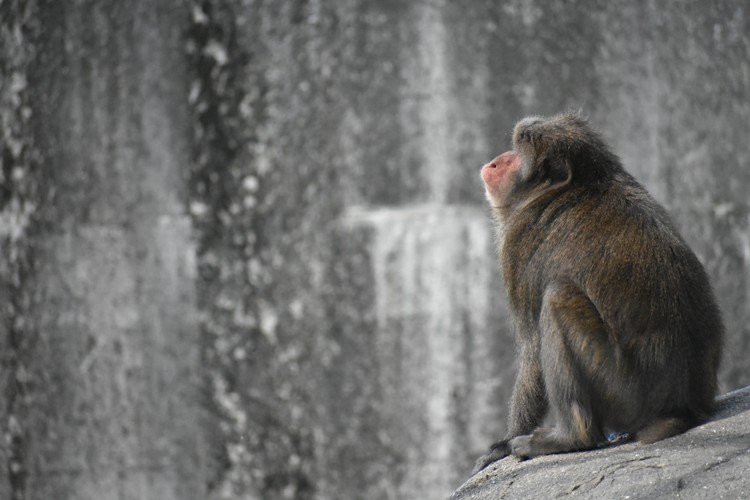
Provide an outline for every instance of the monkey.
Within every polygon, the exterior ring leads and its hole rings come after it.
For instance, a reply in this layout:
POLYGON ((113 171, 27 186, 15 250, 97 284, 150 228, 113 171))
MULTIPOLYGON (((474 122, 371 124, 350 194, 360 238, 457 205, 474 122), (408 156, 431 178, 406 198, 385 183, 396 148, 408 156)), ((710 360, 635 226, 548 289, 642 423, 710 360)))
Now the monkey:
POLYGON ((482 167, 481 174, 498 235, 500 261, 510 312, 515 324, 519 366, 510 402, 507 436, 492 445, 488 453, 477 460, 473 474, 510 454, 523 460, 542 455, 588 450, 606 444, 609 432, 626 433, 642 443, 652 443, 683 432, 707 419, 712 411, 724 331, 719 309, 704 267, 680 235, 664 208, 629 174, 598 132, 580 114, 563 114, 547 118, 530 116, 517 123, 512 133, 512 148, 482 167), (555 425, 541 426, 549 412, 555 425))

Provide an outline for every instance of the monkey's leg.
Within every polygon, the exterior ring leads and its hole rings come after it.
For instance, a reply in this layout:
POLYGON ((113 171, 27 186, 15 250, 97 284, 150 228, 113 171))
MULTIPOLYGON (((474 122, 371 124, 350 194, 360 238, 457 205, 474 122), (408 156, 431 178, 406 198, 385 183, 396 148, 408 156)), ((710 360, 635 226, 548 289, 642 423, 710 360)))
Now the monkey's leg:
POLYGON ((602 388, 606 385, 607 372, 614 369, 613 350, 604 325, 595 307, 585 295, 571 284, 550 286, 544 295, 540 317, 541 339, 541 361, 544 380, 550 404, 556 415, 556 426, 551 429, 536 429, 532 434, 515 438, 511 442, 512 453, 522 458, 591 448, 606 440, 596 410, 597 387, 602 388))
POLYGON ((530 432, 537 427, 546 413, 548 406, 540 363, 538 337, 522 343, 520 355, 519 370, 517 374, 511 399, 508 432, 505 438, 491 445, 488 453, 478 459, 471 474, 475 474, 490 464, 507 456, 511 453, 509 442, 513 438, 530 432))

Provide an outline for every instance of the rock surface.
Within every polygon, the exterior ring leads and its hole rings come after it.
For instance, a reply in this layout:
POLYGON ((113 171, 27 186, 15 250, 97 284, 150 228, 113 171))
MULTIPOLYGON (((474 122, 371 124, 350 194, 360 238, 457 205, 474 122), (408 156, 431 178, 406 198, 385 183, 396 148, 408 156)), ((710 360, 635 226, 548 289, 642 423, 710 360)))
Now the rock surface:
POLYGON ((717 402, 717 410, 712 420, 681 435, 650 445, 633 443, 592 451, 542 457, 522 462, 513 457, 499 461, 471 478, 453 493, 451 500, 473 500, 511 498, 549 498, 571 496, 586 498, 744 498, 750 497, 750 386, 722 396, 717 402))

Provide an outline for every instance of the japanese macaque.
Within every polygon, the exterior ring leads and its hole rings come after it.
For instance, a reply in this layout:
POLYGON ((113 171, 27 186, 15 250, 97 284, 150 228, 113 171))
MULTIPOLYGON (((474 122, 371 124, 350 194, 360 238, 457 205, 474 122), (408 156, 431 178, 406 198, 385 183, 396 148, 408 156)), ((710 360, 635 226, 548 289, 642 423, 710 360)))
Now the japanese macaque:
POLYGON ((518 122, 513 133, 513 150, 500 155, 482 168, 481 174, 498 228, 501 262, 510 308, 515 321, 520 360, 511 402, 508 434, 477 461, 474 473, 510 454, 525 459, 541 455, 590 449, 606 443, 609 432, 626 433, 647 444, 681 433, 710 416, 715 395, 723 332, 719 309, 703 266, 678 233, 663 207, 629 174, 597 133, 578 115, 561 115, 550 118, 530 117, 518 122), (548 411, 552 411, 554 426, 540 427, 548 411))

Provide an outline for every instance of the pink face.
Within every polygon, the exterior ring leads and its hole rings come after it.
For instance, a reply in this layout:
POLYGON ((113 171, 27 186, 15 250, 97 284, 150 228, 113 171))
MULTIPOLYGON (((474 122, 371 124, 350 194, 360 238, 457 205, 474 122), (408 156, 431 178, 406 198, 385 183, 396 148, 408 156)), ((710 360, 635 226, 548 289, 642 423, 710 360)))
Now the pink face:
POLYGON ((493 207, 499 208, 507 205, 507 198, 513 185, 513 181, 522 164, 522 160, 519 154, 514 151, 509 151, 502 154, 482 167, 481 175, 485 185, 487 199, 493 207))

